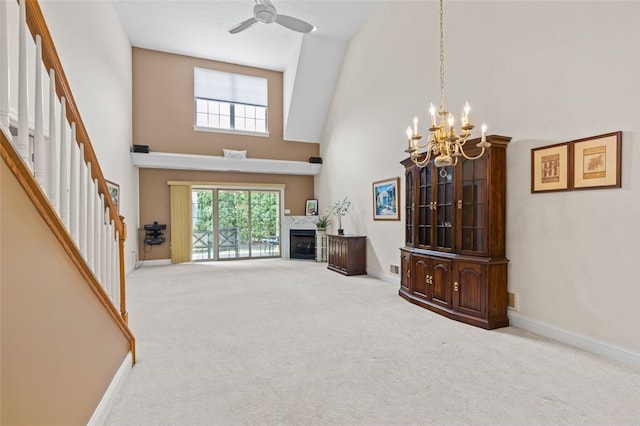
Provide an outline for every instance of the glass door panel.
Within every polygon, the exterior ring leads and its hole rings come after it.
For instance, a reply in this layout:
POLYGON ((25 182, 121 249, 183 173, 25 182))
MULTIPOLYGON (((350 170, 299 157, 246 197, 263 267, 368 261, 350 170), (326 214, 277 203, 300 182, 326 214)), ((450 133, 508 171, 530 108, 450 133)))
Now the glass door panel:
POLYGON ((218 217, 217 242, 218 259, 243 258, 249 257, 250 252, 249 239, 249 191, 229 190, 217 190, 218 217))
POLYGON ((413 182, 414 178, 412 171, 407 171, 405 178, 405 226, 405 242, 407 246, 413 246, 414 238, 414 206, 415 206, 413 182))
POLYGON ((433 246, 432 239, 432 218, 433 210, 432 179, 432 167, 428 166, 419 170, 419 188, 418 211, 419 216, 418 235, 418 246, 429 247, 433 246))
POLYGON ((247 190, 206 188, 192 190, 192 261, 261 257, 281 257, 280 237, 281 190, 247 190))
POLYGON ((211 260, 215 258, 215 254, 213 248, 213 190, 192 190, 192 260, 211 260))
POLYGON ((251 236, 250 257, 280 257, 280 228, 279 224, 280 212, 280 207, 279 192, 273 191, 251 191, 250 196, 250 226, 251 236))
POLYGON ((462 236, 460 250, 468 252, 473 252, 477 254, 484 252, 483 242, 485 241, 484 228, 485 230, 485 212, 486 206, 484 180, 486 163, 486 159, 482 158, 474 161, 464 160, 463 165, 462 188, 462 221, 461 226, 462 236))
POLYGON ((452 165, 444 168, 438 169, 437 182, 437 196, 436 209, 437 213, 436 234, 436 244, 438 248, 450 250, 453 248, 452 234, 453 212, 453 187, 452 180, 454 171, 452 165))

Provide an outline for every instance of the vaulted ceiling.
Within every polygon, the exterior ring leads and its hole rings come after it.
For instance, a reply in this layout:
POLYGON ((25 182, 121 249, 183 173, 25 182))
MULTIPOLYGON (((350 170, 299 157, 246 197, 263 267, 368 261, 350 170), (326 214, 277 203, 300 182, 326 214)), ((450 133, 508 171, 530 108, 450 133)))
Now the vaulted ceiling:
POLYGON ((132 46, 284 72, 284 139, 310 142, 319 142, 347 43, 380 0, 295 0, 272 0, 279 14, 289 15, 306 21, 317 27, 316 31, 304 35, 285 28, 276 23, 266 24, 259 23, 238 34, 229 34, 228 28, 253 16, 254 0, 114 0, 114 6, 132 46))

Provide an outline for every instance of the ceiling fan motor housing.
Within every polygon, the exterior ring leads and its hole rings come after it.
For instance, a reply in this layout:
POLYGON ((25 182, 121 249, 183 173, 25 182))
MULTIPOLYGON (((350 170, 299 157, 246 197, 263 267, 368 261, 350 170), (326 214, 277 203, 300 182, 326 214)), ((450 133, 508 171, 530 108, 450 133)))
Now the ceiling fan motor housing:
POLYGON ((275 8, 272 4, 268 3, 269 4, 256 4, 254 7, 254 16, 256 20, 262 23, 268 24, 274 22, 277 16, 277 13, 275 8))

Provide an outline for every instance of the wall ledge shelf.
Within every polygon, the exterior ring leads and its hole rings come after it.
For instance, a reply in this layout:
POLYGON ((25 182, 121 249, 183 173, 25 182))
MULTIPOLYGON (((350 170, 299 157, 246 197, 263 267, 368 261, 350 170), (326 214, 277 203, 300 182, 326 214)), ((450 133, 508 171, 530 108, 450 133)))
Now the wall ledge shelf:
POLYGON ((322 165, 300 161, 277 160, 248 158, 244 159, 228 159, 221 156, 217 156, 171 153, 158 152, 142 153, 135 153, 131 152, 134 167, 144 168, 210 171, 252 173, 298 175, 319 175, 322 165))

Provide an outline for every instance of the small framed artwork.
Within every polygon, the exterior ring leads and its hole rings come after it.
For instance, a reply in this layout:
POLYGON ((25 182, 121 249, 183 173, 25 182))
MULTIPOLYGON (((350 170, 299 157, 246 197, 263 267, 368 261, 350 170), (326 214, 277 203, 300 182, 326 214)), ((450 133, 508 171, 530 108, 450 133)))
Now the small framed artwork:
POLYGON ((531 149, 531 193, 557 191, 565 191, 571 188, 570 155, 571 147, 571 143, 563 143, 559 144, 531 149))
POLYGON ((573 175, 574 189, 578 190, 583 189, 621 188, 621 163, 622 131, 610 133, 573 141, 573 175))
POLYGON ((373 182, 373 220, 400 220, 399 209, 399 177, 373 182))
POLYGON ((117 213, 120 214, 119 207, 119 198, 120 190, 119 185, 110 181, 106 180, 107 187, 117 213))
POLYGON ((316 199, 308 199, 310 200, 306 200, 305 211, 306 216, 311 216, 318 215, 318 200, 316 199))

